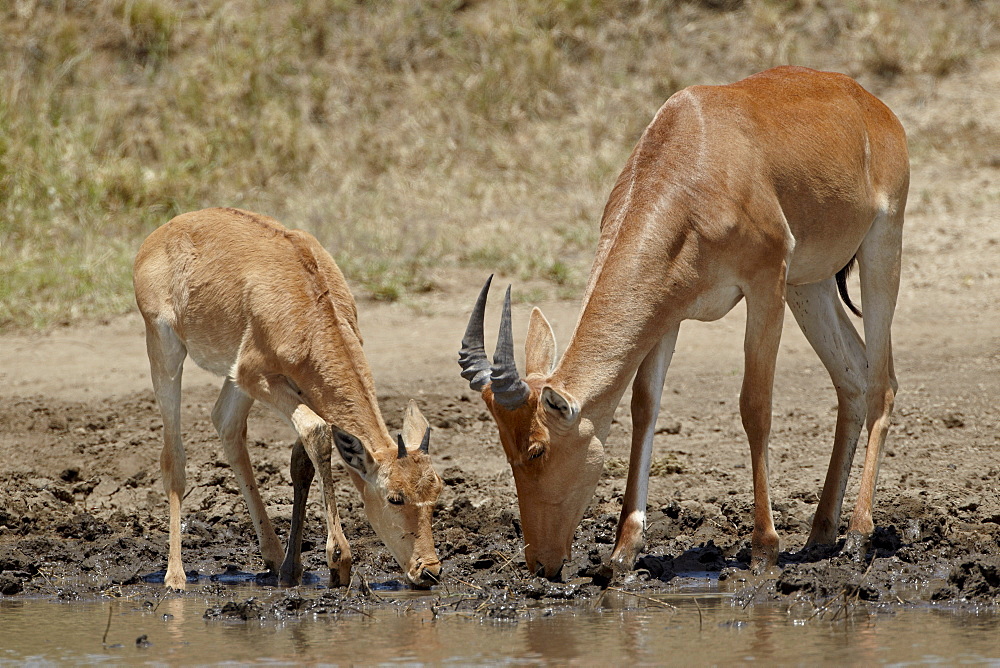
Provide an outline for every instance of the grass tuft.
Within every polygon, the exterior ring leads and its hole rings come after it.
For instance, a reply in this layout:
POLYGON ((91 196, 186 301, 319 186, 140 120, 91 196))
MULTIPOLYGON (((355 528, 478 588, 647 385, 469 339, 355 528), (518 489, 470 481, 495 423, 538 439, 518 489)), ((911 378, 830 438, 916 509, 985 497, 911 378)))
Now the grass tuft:
POLYGON ((434 0, 430 1, 258 0, 51 2, 24 1, 0 8, 0 248, 0 327, 42 327, 131 309, 131 257, 145 235, 177 213, 207 206, 235 206, 259 211, 315 233, 337 258, 358 295, 391 301, 434 288, 435 270, 469 266, 552 283, 559 294, 578 294, 588 274, 604 199, 638 136, 665 98, 685 84, 728 82, 782 62, 839 70, 882 86, 913 75, 947 76, 968 66, 972 56, 1000 46, 1000 4, 978 2, 930 3, 872 0, 824 3, 777 0, 720 0, 606 3, 595 0, 434 0))

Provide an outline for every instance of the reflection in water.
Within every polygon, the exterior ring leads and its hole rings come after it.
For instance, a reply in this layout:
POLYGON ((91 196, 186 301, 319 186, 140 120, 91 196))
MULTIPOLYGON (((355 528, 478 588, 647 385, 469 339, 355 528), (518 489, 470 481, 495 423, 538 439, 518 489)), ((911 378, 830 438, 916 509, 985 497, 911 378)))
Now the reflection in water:
POLYGON ((553 615, 544 614, 538 618, 529 620, 522 625, 524 633, 523 652, 526 659, 542 658, 564 662, 580 658, 576 637, 579 632, 571 619, 553 619, 553 615))
POLYGON ((557 664, 685 664, 766 662, 842 664, 1000 662, 1000 615, 957 613, 923 608, 876 614, 856 605, 850 613, 811 617, 793 606, 755 605, 745 609, 725 595, 687 593, 662 597, 673 610, 645 598, 608 591, 599 609, 585 603, 573 607, 539 607, 502 620, 455 610, 448 599, 400 600, 391 606, 339 615, 307 615, 282 621, 229 621, 203 618, 206 608, 256 595, 265 607, 270 597, 281 598, 282 592, 259 590, 231 590, 228 595, 169 595, 155 606, 143 606, 141 598, 66 604, 46 600, 0 598, 0 663, 171 663, 268 662, 391 663, 395 662, 557 664), (100 642, 111 610, 111 623, 106 646, 100 642), (135 639, 146 634, 149 647, 136 646, 135 639))

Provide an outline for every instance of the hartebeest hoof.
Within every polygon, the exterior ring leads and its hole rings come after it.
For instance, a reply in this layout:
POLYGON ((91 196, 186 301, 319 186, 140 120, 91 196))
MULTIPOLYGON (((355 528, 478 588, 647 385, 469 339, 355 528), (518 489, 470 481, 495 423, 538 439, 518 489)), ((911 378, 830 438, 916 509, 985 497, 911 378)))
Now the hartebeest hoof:
POLYGON ((751 538, 751 560, 750 567, 753 574, 760 575, 777 565, 779 552, 779 538, 774 531, 759 533, 755 530, 751 538))
POLYGON ((278 573, 278 585, 282 587, 294 587, 299 585, 302 583, 303 573, 303 569, 300 563, 299 568, 287 569, 283 566, 278 573))
POLYGON ((348 559, 343 559, 338 563, 333 563, 330 568, 330 575, 329 586, 333 588, 349 586, 351 579, 351 574, 352 560, 348 559))

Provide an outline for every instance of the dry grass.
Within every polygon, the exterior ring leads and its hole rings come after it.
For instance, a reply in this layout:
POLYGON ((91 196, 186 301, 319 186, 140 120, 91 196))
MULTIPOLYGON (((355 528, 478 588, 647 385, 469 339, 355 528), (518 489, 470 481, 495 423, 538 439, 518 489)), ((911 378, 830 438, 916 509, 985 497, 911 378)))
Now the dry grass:
POLYGON ((341 264, 357 293, 390 300, 433 288, 436 268, 467 266, 549 281, 576 292, 587 273, 605 196, 640 132, 664 99, 684 84, 726 82, 776 64, 793 63, 848 72, 873 87, 896 85, 908 76, 946 76, 1000 42, 996 2, 799 1, 605 2, 590 0, 297 1, 15 0, 0 7, 0 242, 0 327, 42 326, 131 309, 130 261, 143 235, 178 212, 215 204, 255 209, 316 233, 341 264))

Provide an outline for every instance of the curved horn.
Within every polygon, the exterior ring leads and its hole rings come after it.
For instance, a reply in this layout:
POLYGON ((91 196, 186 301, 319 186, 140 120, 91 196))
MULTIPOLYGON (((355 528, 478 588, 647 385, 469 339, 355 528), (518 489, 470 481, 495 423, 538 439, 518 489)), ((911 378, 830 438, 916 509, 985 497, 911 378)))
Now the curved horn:
POLYGON ((511 289, 509 285, 505 297, 496 350, 493 357, 494 362, 491 368, 491 379, 493 395, 497 402, 504 408, 511 411, 520 407, 528 398, 530 390, 517 371, 514 354, 510 297, 511 289))
POLYGON ((426 454, 428 454, 431 429, 428 425, 425 431, 420 445, 420 450, 426 454))
POLYGON ((462 368, 461 376, 469 382, 471 388, 478 391, 483 389, 490 381, 490 362, 485 352, 483 327, 484 315, 489 288, 493 277, 492 273, 480 292, 471 315, 460 349, 458 362, 462 368))
POLYGON ((397 458, 399 459, 407 457, 407 450, 405 445, 401 434, 397 434, 398 453, 397 458))

